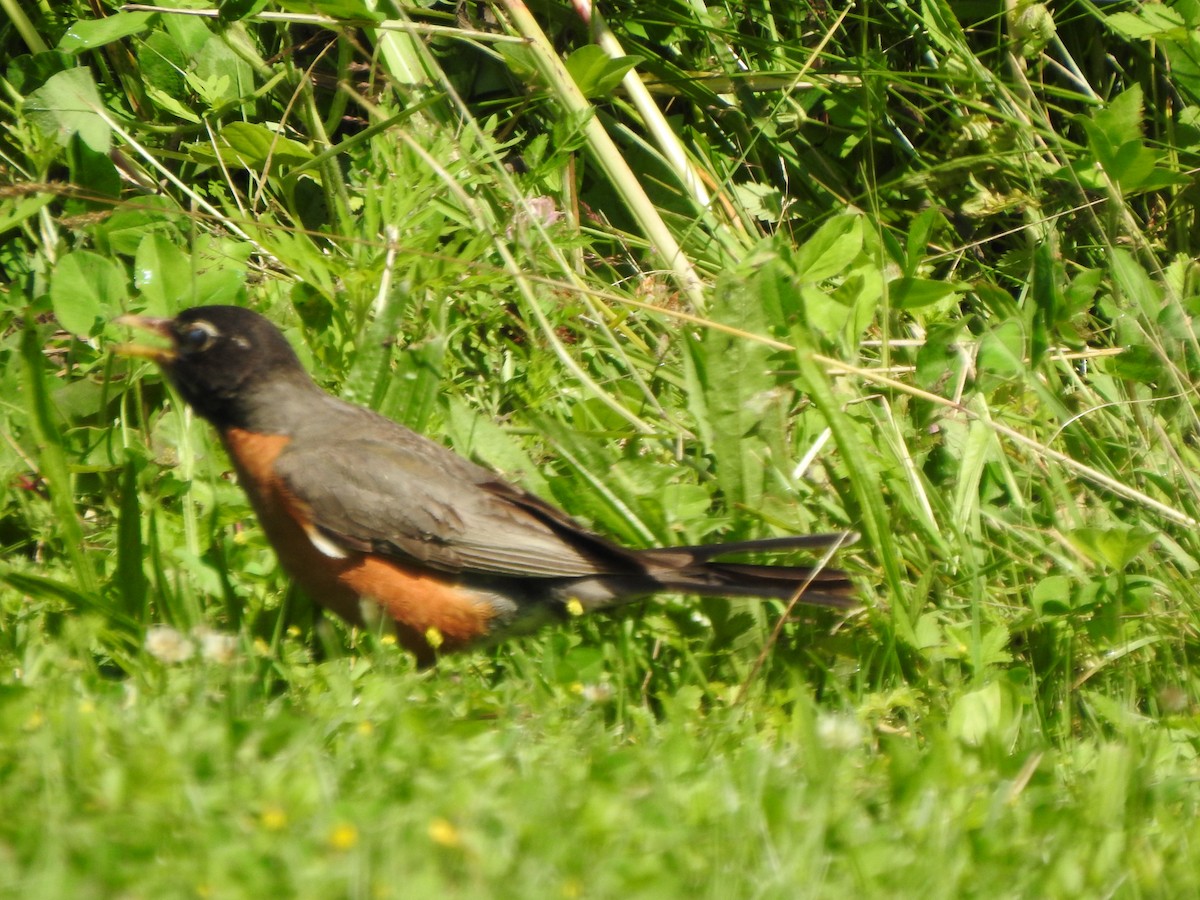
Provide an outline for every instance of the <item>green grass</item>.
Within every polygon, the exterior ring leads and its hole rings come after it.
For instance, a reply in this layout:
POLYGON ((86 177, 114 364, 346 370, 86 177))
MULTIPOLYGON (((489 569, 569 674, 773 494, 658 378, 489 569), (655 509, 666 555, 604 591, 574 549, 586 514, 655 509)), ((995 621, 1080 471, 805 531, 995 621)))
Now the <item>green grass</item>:
POLYGON ((350 0, 310 5, 222 6, 226 19, 2 2, 0 205, 0 894, 25 897, 1189 896, 1200 892, 1197 638, 1200 614, 1195 385, 1200 379, 1196 188, 1200 111, 1195 4, 1063 4, 1053 10, 985 4, 614 4, 597 38, 620 62, 599 55, 567 6, 442 8, 379 17, 350 0), (838 560, 854 573, 865 607, 847 618, 808 609, 783 622, 783 605, 665 597, 610 617, 589 617, 419 672, 391 641, 320 620, 284 579, 210 429, 187 412, 152 367, 113 357, 117 314, 221 302, 247 304, 278 321, 322 385, 443 440, 628 544, 683 543, 848 528, 864 536, 838 560))

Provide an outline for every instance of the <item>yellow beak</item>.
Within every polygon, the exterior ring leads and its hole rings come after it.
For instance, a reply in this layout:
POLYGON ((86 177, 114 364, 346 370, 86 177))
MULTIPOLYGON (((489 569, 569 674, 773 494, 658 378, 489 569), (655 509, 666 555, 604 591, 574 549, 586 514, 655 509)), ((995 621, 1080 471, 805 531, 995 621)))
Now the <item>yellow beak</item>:
POLYGON ((128 326, 148 332, 171 341, 171 347, 159 347, 138 343, 124 343, 116 345, 113 349, 117 354, 128 357, 146 358, 161 365, 173 361, 177 356, 177 351, 174 345, 174 337, 171 327, 173 319, 126 314, 114 319, 115 324, 128 326))

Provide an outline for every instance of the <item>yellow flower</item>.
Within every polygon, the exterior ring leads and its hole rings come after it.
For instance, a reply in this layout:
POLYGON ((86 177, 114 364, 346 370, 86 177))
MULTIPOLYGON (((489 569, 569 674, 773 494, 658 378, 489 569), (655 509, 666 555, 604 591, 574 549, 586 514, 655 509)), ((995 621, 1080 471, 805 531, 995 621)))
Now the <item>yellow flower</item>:
POLYGON ((284 830, 287 827, 288 819, 285 811, 279 807, 275 806, 271 806, 264 809, 259 816, 261 827, 268 831, 276 832, 284 830))
POLYGON ((577 598, 571 597, 565 605, 566 610, 569 615, 573 617, 578 617, 583 615, 585 610, 581 601, 577 598))
POLYGON ((429 837, 435 843, 441 846, 453 848, 461 845, 461 835, 457 828, 447 819, 439 817, 431 821, 428 830, 429 837))
POLYGON ((430 626, 425 633, 425 639, 429 646, 435 650, 442 646, 444 642, 444 638, 440 630, 434 626, 430 626))
POLYGON ((353 824, 343 823, 334 827, 329 836, 329 843, 332 848, 339 851, 343 851, 351 849, 358 843, 359 835, 357 828, 353 824))

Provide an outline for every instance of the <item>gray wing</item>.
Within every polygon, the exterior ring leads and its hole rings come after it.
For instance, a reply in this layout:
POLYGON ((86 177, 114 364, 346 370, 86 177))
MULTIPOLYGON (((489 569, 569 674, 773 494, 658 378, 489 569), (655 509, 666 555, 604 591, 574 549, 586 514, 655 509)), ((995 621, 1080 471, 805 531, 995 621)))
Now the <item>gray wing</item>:
POLYGON ((433 442, 407 430, 383 438, 347 437, 306 449, 287 446, 275 462, 276 472, 308 512, 317 531, 340 547, 415 561, 446 572, 485 575, 561 578, 626 572, 639 567, 633 553, 590 533, 560 511, 433 442))

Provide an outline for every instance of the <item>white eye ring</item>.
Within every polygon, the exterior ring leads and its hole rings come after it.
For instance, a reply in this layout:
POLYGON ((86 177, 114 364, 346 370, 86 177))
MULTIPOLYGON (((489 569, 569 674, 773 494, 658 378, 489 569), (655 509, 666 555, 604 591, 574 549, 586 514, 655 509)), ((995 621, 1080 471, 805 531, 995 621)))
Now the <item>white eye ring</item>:
POLYGON ((206 320, 196 320, 186 324, 179 332, 179 340, 180 348, 188 353, 200 353, 210 348, 220 334, 216 327, 206 320))

